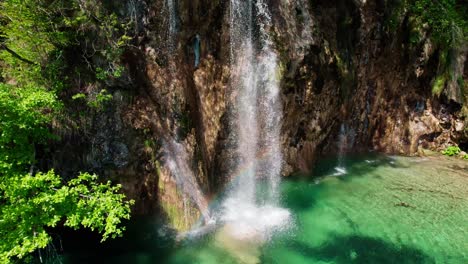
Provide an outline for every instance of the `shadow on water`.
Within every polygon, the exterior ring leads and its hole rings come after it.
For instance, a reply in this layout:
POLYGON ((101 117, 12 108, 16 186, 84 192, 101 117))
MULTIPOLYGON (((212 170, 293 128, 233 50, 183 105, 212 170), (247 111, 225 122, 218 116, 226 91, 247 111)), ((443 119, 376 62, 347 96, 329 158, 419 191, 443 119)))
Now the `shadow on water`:
MULTIPOLYGON (((322 189, 316 188, 311 191, 306 191, 311 189, 306 189, 307 186, 300 186, 298 189, 297 187, 292 191, 282 192, 288 195, 283 195, 282 200, 283 205, 292 211, 304 211, 313 208, 317 202, 317 198, 322 189)), ((309 184, 308 182, 304 184, 309 184)))
MULTIPOLYGON (((339 264, 352 263, 357 263, 402 264, 414 264, 425 263, 423 264, 435 263, 435 261, 423 252, 417 249, 411 247, 393 244, 379 239, 369 237, 354 235, 349 236, 338 236, 333 238, 323 246, 315 248, 299 242, 293 242, 290 246, 290 250, 299 252, 306 257, 319 261, 325 261, 339 264)), ((267 260, 263 263, 269 263, 267 260)))
MULTIPOLYGON (((165 263, 176 246, 175 239, 176 235, 175 231, 165 227, 161 224, 157 224, 157 220, 150 218, 141 218, 135 217, 130 224, 126 225, 127 229, 124 233, 123 237, 101 243, 99 236, 92 232, 83 230, 79 232, 64 229, 61 233, 60 241, 56 240, 54 243, 61 257, 60 263, 68 264, 91 263, 165 263)), ((46 260, 44 263, 50 264, 55 262, 46 260)))

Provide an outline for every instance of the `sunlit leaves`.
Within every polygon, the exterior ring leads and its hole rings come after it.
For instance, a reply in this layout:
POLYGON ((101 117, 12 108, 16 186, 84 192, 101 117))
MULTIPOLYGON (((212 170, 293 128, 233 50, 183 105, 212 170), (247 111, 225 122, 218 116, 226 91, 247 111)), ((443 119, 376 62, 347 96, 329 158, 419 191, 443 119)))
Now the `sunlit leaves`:
POLYGON ((60 223, 75 229, 83 227, 98 231, 103 234, 103 241, 110 237, 121 235, 124 228, 120 226, 122 220, 130 218, 130 206, 133 201, 125 201, 125 196, 119 193, 120 185, 113 186, 110 182, 102 184, 97 182, 97 176, 84 173, 66 184, 62 184, 62 179, 51 170, 47 173, 39 173, 33 176, 29 175, 12 176, 6 179, 5 188, 1 188, 0 205, 0 259, 5 261, 13 257, 23 257, 39 248, 43 248, 50 242, 50 238, 46 231, 47 227, 54 227, 60 223))
POLYGON ((0 83, 0 263, 8 263, 17 258, 22 258, 38 249, 46 247, 51 241, 48 230, 59 225, 64 225, 75 229, 86 228, 100 232, 104 240, 121 235, 124 229, 121 225, 121 220, 130 218, 130 207, 133 202, 125 200, 125 196, 119 192, 121 186, 113 185, 109 182, 103 183, 99 182, 97 176, 86 173, 82 173, 70 181, 66 182, 52 171, 45 173, 28 173, 30 166, 35 163, 35 147, 39 144, 45 144, 54 136, 49 133, 48 126, 56 113, 61 107, 61 103, 57 99, 54 91, 45 89, 32 83, 21 85, 9 85, 0 83))
POLYGON ((55 113, 61 106, 54 93, 39 87, 26 86, 22 87, 0 84, 0 263, 7 263, 14 258, 21 258, 39 248, 43 248, 51 241, 46 229, 62 224, 76 229, 84 227, 102 233, 103 241, 111 237, 115 237, 122 234, 121 220, 130 218, 130 209, 131 201, 125 201, 125 196, 119 193, 120 187, 109 182, 103 183, 98 182, 97 176, 82 172, 78 177, 67 182, 53 172, 32 174, 27 173, 35 158, 35 145, 45 143, 52 137, 47 128, 55 113))
POLYGON ((123 202, 125 196, 117 193, 121 187, 120 185, 113 185, 109 182, 101 184, 96 184, 97 176, 84 173, 69 182, 69 193, 79 200, 73 213, 67 216, 66 226, 78 228, 82 225, 93 230, 96 230, 103 234, 103 241, 110 237, 115 237, 121 235, 122 229, 118 227, 122 219, 128 219, 129 215, 129 205, 133 202, 123 202), (89 212, 89 208, 93 208, 93 212, 89 212))
POLYGON ((20 60, 5 49, 0 49, 0 59, 4 64, 3 74, 8 78, 13 78, 18 83, 22 85, 29 84, 32 82, 42 85, 46 84, 50 86, 60 86, 60 79, 43 78, 43 72, 53 72, 57 75, 59 65, 54 62, 55 59, 60 61, 61 57, 52 55, 62 47, 68 45, 72 41, 70 32, 62 29, 65 25, 63 18, 66 13, 73 9, 75 1, 22 0, 6 0, 0 2, 0 32, 1 36, 0 43, 17 54, 25 60, 20 60))
POLYGON ((20 169, 27 165, 31 164, 34 159, 34 143, 42 143, 50 137, 46 125, 51 121, 52 115, 60 106, 54 94, 43 89, 28 86, 24 87, 19 87, 0 83, 0 173, 5 173, 5 170, 16 169, 20 169))

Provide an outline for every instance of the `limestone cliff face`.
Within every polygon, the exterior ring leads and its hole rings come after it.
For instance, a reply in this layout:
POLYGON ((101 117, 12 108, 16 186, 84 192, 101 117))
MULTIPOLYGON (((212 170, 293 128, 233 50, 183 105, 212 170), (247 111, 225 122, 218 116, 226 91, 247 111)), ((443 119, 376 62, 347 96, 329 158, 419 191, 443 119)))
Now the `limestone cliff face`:
MULTIPOLYGON (((337 152, 340 127, 345 127, 346 151, 362 151, 375 150, 388 153, 409 154, 417 153, 419 147, 439 149, 452 142, 467 143, 467 120, 462 117, 462 106, 466 104, 466 87, 460 87, 458 82, 451 82, 440 96, 432 96, 431 89, 437 70, 439 50, 422 31, 423 37, 418 43, 409 45, 407 21, 403 20, 396 31, 390 31, 385 25, 391 9, 387 1, 316 0, 312 2, 305 0, 269 0, 274 25, 271 31, 280 60, 282 99, 284 114, 282 129, 282 146, 284 159, 283 174, 310 171, 316 158, 337 152)), ((191 159, 191 165, 204 192, 210 194, 216 192, 229 178, 234 145, 229 136, 233 124, 229 124, 229 116, 235 93, 229 82, 229 1, 205 0, 176 0, 176 32, 169 32, 169 11, 165 1, 141 0, 137 2, 137 35, 134 46, 128 49, 123 56, 126 67, 125 82, 109 84, 115 98, 110 107, 92 117, 87 133, 64 137, 62 144, 56 147, 57 166, 67 168, 70 173, 79 170, 92 170, 123 183, 125 191, 137 201, 136 212, 147 213, 161 208, 161 204, 171 205, 173 210, 183 210, 187 205, 183 203, 170 172, 164 167, 165 141, 176 140, 183 144, 191 159), (197 49, 196 41, 200 41, 200 54, 197 49)), ((454 51, 457 78, 467 79, 466 51, 454 51)), ((115 7, 121 16, 129 15, 128 9, 115 7)))

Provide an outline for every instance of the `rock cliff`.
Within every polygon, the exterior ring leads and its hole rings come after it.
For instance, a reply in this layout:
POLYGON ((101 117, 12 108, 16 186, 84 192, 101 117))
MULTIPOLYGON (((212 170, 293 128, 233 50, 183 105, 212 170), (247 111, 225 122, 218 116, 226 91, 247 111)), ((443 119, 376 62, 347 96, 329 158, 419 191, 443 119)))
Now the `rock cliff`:
MULTIPOLYGON (((269 0, 268 4, 272 14, 273 26, 270 30, 280 61, 281 94, 284 116, 282 124, 283 175, 311 171, 316 158, 337 153, 340 127, 345 127, 346 151, 353 152, 370 150, 407 155, 417 154, 421 147, 439 150, 453 142, 466 146, 468 140, 466 112, 467 76, 466 49, 452 50, 454 81, 448 82, 440 94, 435 95, 432 90, 438 71, 442 49, 430 41, 426 28, 419 29, 420 38, 416 42, 410 39, 411 23, 403 11, 397 27, 391 30, 387 23, 395 13, 392 1, 304 0, 269 0)), ((230 163, 234 146, 229 136, 232 126, 228 119, 236 93, 230 85, 229 36, 229 1, 217 0, 185 0, 173 1, 173 11, 165 1, 135 0, 131 8, 125 5, 112 6, 120 17, 135 15, 135 33, 134 45, 124 51, 125 74, 119 79, 106 85, 114 97, 109 106, 90 117, 85 130, 64 133, 61 142, 54 147, 54 164, 64 172, 70 174, 80 170, 90 170, 122 183, 130 197, 137 200, 135 210, 140 213, 148 213, 162 209, 172 220, 179 213, 191 208, 164 164, 167 153, 165 142, 175 140, 182 143, 190 158, 189 162, 204 193, 212 195, 219 191, 232 173, 230 163)), ((179 218, 177 225, 182 228, 187 226, 194 220, 179 218)), ((192 210, 189 215, 198 215, 192 210)))

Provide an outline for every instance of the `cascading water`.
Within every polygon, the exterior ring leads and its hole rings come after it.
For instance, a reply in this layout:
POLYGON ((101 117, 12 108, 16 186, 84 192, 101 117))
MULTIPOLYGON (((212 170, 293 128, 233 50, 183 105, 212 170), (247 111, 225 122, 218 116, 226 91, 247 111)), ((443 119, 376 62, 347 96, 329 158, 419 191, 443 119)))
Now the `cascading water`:
POLYGON ((307 40, 312 38, 312 32, 311 25, 313 25, 313 21, 309 12, 309 5, 308 0, 299 0, 298 2, 298 6, 301 11, 303 22, 303 29, 301 33, 302 40, 303 39, 307 39, 307 40))
POLYGON ((260 91, 258 114, 259 112, 260 134, 259 141, 260 151, 264 153, 264 158, 260 160, 257 173, 268 179, 268 188, 265 201, 270 204, 277 204, 279 198, 278 191, 282 162, 282 156, 280 146, 280 134, 282 114, 281 103, 279 99, 279 83, 277 61, 277 56, 272 48, 273 44, 267 32, 272 25, 271 18, 268 10, 268 6, 262 1, 258 1, 256 5, 258 12, 259 20, 261 49, 258 56, 257 67, 257 90, 260 91))
POLYGON ((277 56, 273 49, 273 44, 268 33, 271 26, 271 19, 267 4, 262 0, 231 0, 230 19, 231 29, 230 33, 231 43, 231 86, 237 97, 233 117, 238 129, 235 131, 237 146, 237 154, 238 158, 236 166, 239 174, 228 196, 223 205, 222 220, 229 228, 231 234, 239 238, 259 238, 266 239, 273 229, 284 226, 289 221, 290 215, 288 211, 277 207, 279 198, 278 191, 282 161, 280 146, 280 134, 282 113, 279 97, 279 90, 277 56), (266 185, 262 200, 257 197, 259 182, 266 185), (257 28, 259 33, 256 39, 253 34, 257 28))
MULTIPOLYGON (((235 178, 226 198, 222 204, 219 220, 226 227, 221 230, 228 230, 231 236, 240 239, 267 239, 273 230, 286 226, 290 218, 290 211, 278 207, 279 201, 279 186, 282 163, 282 158, 280 146, 280 134, 282 114, 280 95, 277 56, 274 50, 272 41, 268 33, 272 26, 271 17, 266 3, 262 0, 231 0, 230 19, 231 29, 230 33, 231 79, 230 85, 236 97, 231 120, 236 124, 236 128, 233 132, 237 145, 235 171, 239 173, 235 178)), ((194 174, 188 165, 187 153, 182 146, 174 140, 166 144, 167 154, 166 161, 179 186, 196 203, 208 225, 180 235, 180 237, 197 237, 213 230, 214 222, 210 221, 210 215, 207 202, 196 182, 194 174)))
MULTIPOLYGON (((209 212, 208 203, 196 179, 196 177, 190 166, 188 153, 184 146, 180 142, 176 134, 175 136, 166 138, 164 143, 165 151, 164 161, 167 166, 178 187, 183 192, 184 198, 184 209, 187 210, 188 206, 187 197, 197 206, 202 216, 205 223, 209 222, 211 218, 209 212)), ((169 15, 169 20, 167 44, 169 48, 170 55, 174 55, 176 51, 177 36, 178 32, 177 25, 177 0, 167 0, 166 4, 167 11, 169 15)), ((169 85, 174 87, 176 76, 176 71, 173 64, 171 62, 170 71, 171 78, 169 85)), ((187 217, 187 212, 185 212, 184 217, 187 217)))
POLYGON ((302 27, 301 36, 301 40, 295 42, 295 47, 296 49, 301 51, 303 57, 304 55, 305 57, 306 47, 310 45, 311 41, 313 40, 313 36, 312 27, 314 23, 310 13, 309 10, 309 0, 296 0, 296 10, 300 11, 299 13, 302 21, 301 25, 302 27))
POLYGON ((194 174, 192 170, 189 165, 189 158, 187 152, 182 144, 175 141, 171 141, 169 142, 165 142, 165 149, 167 150, 165 154, 165 160, 166 164, 175 180, 178 187, 182 190, 185 195, 188 195, 191 200, 195 203, 203 217, 204 221, 207 222, 210 220, 210 216, 207 202, 197 182, 194 174))
POLYGON ((176 44, 176 40, 175 37, 177 33, 177 23, 176 0, 167 0, 167 8, 169 16, 169 22, 168 33, 169 35, 167 39, 168 41, 169 50, 172 52, 175 48, 176 44))
POLYGON ((346 168, 344 162, 344 157, 347 146, 347 133, 346 124, 342 123, 340 127, 339 139, 338 144, 339 144, 338 161, 337 167, 335 167, 335 171, 334 176, 339 176, 343 175, 347 173, 346 168))
POLYGON ((241 197, 246 201, 253 201, 255 192, 255 184, 257 140, 257 93, 255 77, 253 46, 252 40, 253 36, 253 26, 252 1, 243 1, 231 0, 231 30, 230 34, 231 40, 231 87, 238 93, 237 102, 237 110, 235 122, 237 123, 237 142, 238 144, 237 153, 239 160, 237 165, 237 169, 241 174, 234 189, 237 193, 236 196, 241 197))

